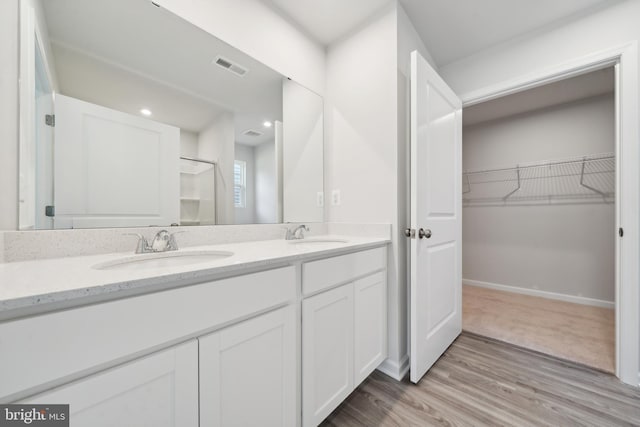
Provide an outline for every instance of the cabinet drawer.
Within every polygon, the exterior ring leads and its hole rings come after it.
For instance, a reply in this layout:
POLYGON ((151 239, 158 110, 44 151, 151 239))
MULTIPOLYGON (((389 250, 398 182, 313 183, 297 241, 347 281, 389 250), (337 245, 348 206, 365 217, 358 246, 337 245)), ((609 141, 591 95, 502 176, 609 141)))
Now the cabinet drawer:
POLYGON ((33 317, 0 323, 0 402, 25 390, 36 392, 54 384, 50 382, 73 379, 86 371, 95 371, 182 339, 222 326, 231 322, 294 300, 296 293, 295 267, 285 267, 277 269, 205 283, 33 317))
POLYGON ((302 271, 302 286, 303 294, 307 295, 344 283, 351 281, 354 279, 385 268, 387 263, 386 251, 385 247, 373 249, 329 258, 306 263, 303 264, 302 271))

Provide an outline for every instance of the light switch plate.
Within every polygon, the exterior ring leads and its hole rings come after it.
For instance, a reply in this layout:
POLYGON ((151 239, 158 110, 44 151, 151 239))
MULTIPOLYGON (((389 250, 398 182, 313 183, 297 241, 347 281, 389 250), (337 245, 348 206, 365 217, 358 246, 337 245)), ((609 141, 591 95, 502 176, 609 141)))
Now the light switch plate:
POLYGON ((323 207, 324 205, 324 193, 322 192, 317 192, 317 207, 323 207))
POLYGON ((341 197, 340 190, 338 189, 332 191, 331 200, 331 204, 334 206, 339 206, 341 203, 341 197))

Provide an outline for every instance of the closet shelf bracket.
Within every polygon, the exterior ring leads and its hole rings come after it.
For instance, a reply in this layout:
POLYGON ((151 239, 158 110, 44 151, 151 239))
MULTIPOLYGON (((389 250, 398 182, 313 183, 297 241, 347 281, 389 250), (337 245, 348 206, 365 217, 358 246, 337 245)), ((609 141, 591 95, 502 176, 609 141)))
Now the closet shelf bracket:
POLYGON ((604 198, 602 199, 606 199, 607 195, 603 192, 599 190, 584 183, 585 167, 587 161, 587 157, 584 157, 582 162, 581 169, 580 184, 581 186, 590 190, 598 194, 604 198))
POLYGON ((517 188, 512 191, 505 196, 503 197, 503 201, 506 201, 508 198, 521 189, 521 181, 520 170, 519 165, 516 166, 517 184, 517 188))

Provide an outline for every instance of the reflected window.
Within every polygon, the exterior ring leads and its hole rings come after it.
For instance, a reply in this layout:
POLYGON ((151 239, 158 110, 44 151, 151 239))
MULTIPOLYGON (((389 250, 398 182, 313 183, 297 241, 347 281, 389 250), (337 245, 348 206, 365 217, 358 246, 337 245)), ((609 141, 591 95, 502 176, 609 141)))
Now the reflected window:
POLYGON ((246 205, 246 161, 236 160, 234 162, 234 204, 236 208, 244 208, 246 205))

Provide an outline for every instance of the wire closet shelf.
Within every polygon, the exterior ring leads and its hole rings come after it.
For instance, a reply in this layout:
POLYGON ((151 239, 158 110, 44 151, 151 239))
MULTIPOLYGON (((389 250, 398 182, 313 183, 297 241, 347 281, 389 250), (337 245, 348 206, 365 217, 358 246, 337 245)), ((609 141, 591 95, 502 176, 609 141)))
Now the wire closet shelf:
POLYGON ((470 171, 464 172, 462 177, 463 205, 468 206, 523 204, 598 203, 613 203, 615 199, 615 156, 612 152, 575 158, 550 160, 541 162, 522 164, 509 168, 470 171))

